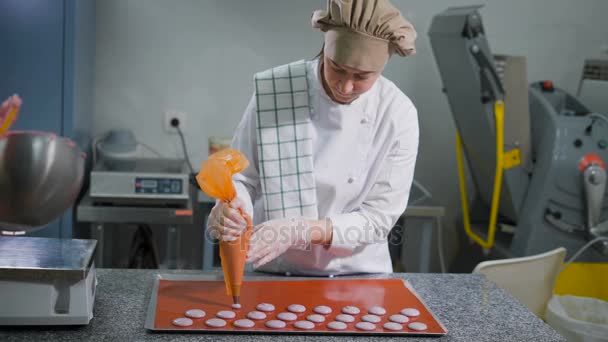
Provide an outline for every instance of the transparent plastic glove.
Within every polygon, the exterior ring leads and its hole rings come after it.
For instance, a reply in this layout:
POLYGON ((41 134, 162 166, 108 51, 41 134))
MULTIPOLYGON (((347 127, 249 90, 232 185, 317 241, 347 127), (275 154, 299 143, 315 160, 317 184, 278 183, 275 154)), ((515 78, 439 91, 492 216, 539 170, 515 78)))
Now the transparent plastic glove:
POLYGON ((273 260, 284 253, 291 248, 296 248, 304 250, 308 249, 311 244, 311 229, 307 220, 301 217, 287 218, 267 221, 254 227, 250 242, 250 247, 247 256, 247 263, 254 263, 255 268, 259 267, 273 260))
POLYGON ((233 241, 245 231, 247 222, 239 212, 245 212, 245 206, 244 201, 237 197, 229 203, 218 200, 210 213, 207 226, 207 230, 211 237, 215 238, 221 241, 233 241))
POLYGON ((22 99, 17 95, 12 95, 8 99, 4 101, 0 107, 0 127, 4 126, 5 122, 13 111, 16 110, 17 115, 11 119, 15 121, 19 112, 20 108, 22 104, 22 99))

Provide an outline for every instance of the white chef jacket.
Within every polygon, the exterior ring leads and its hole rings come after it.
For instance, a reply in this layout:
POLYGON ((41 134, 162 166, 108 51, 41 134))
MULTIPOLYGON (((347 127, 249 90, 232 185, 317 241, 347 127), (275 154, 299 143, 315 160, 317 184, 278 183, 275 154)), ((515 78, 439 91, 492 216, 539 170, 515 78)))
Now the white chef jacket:
MULTIPOLYGON (((314 170, 319 218, 329 218, 333 225, 333 237, 329 247, 312 245, 309 250, 291 249, 273 261, 257 269, 263 271, 307 275, 327 275, 392 272, 392 268, 387 239, 388 234, 406 207, 413 178, 418 148, 419 133, 417 111, 410 99, 389 80, 380 75, 371 89, 349 104, 337 104, 326 93, 320 80, 319 59, 306 62, 310 97, 314 170)), ((250 167, 233 177, 238 196, 245 202, 246 210, 253 220, 254 225, 266 221, 258 170, 256 119, 256 100, 254 94, 234 134, 232 147, 242 152, 251 162, 250 167)))

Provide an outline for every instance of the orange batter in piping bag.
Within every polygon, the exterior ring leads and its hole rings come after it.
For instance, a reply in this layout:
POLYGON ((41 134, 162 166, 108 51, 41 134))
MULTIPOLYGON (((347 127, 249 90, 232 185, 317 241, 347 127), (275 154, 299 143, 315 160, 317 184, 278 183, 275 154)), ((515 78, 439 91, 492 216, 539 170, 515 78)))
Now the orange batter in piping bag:
MULTIPOLYGON (((199 185, 204 192, 211 197, 229 203, 236 197, 236 191, 232 182, 232 175, 245 169, 249 166, 249 162, 245 156, 239 151, 231 149, 225 149, 211 155, 203 164, 199 173, 197 174, 196 179, 199 185)), ((245 218, 247 225, 245 232, 232 241, 220 241, 220 251, 221 263, 228 295, 232 296, 235 304, 238 304, 243 277, 247 251, 249 247, 249 242, 252 229, 252 221, 248 214, 241 211, 241 215, 245 218)))

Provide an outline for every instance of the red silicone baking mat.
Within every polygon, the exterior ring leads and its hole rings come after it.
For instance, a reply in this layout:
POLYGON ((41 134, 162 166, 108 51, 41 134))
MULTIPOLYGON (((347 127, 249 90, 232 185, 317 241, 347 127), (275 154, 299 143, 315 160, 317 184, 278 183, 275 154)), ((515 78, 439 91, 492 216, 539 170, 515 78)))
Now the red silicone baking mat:
POLYGON ((231 308, 232 300, 226 293, 224 281, 172 280, 157 279, 149 310, 147 328, 151 330, 169 331, 250 333, 335 334, 445 335, 447 331, 412 290, 401 279, 337 279, 286 280, 266 280, 244 281, 241 296, 242 308, 237 310, 231 308), (304 330, 296 328, 294 322, 287 322, 286 327, 281 329, 272 329, 265 326, 266 321, 276 319, 279 313, 286 312, 289 304, 300 304, 306 306, 306 311, 297 315, 297 321, 306 320, 307 316, 314 313, 313 308, 319 305, 325 305, 332 308, 333 312, 325 316, 326 320, 322 323, 315 323, 313 330, 304 330), (276 309, 268 313, 265 320, 255 321, 255 326, 251 328, 238 328, 233 325, 234 321, 246 317, 247 313, 256 310, 256 306, 261 303, 272 303, 276 309), (410 317, 410 322, 403 324, 403 330, 393 331, 383 328, 383 324, 389 321, 390 315, 399 314, 403 308, 414 308, 420 311, 419 317, 410 317), (352 323, 347 323, 346 330, 333 330, 327 327, 345 306, 357 306, 361 311, 352 323), (375 324, 376 329, 368 331, 357 329, 355 326, 372 306, 380 306, 386 309, 386 314, 381 316, 381 322, 375 324), (187 327, 178 327, 172 324, 173 319, 185 317, 185 312, 191 309, 200 309, 206 312, 206 317, 199 319, 193 319, 194 325, 187 327), (215 317, 216 313, 223 310, 235 311, 236 315, 235 319, 228 319, 226 327, 212 328, 207 326, 204 321, 215 317), (427 325, 427 330, 419 331, 409 329, 408 324, 414 322, 421 322, 427 325))

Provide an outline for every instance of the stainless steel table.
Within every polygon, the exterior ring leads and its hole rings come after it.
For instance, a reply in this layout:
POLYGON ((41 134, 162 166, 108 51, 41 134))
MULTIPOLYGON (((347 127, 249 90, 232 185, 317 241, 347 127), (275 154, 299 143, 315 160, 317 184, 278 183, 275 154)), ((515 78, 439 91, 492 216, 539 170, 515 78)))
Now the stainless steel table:
POLYGON ((179 254, 180 226, 193 224, 194 220, 194 213, 192 200, 188 201, 187 207, 183 208, 158 207, 140 206, 119 206, 95 204, 87 192, 78 204, 76 208, 76 219, 80 222, 87 222, 91 224, 91 237, 99 242, 96 255, 96 263, 99 267, 103 267, 104 248, 112 248, 111 245, 106 247, 104 240, 104 224, 111 223, 153 224, 160 225, 166 225, 168 230, 167 249, 167 255, 166 262, 167 268, 173 269, 177 268, 177 257, 179 254))
MULTIPOLYGON (((419 266, 419 272, 424 273, 430 272, 430 267, 431 257, 433 250, 436 250, 440 253, 443 253, 442 244, 438 243, 437 249, 433 248, 432 238, 433 236, 433 227, 434 225, 438 233, 438 241, 440 241, 442 236, 442 220, 445 213, 444 207, 432 205, 415 205, 411 206, 408 206, 401 218, 403 219, 410 218, 422 218, 422 223, 419 228, 421 229, 420 253, 419 266)), ((402 241, 401 248, 401 260, 404 265, 405 263, 405 251, 406 245, 404 241, 402 241)))

